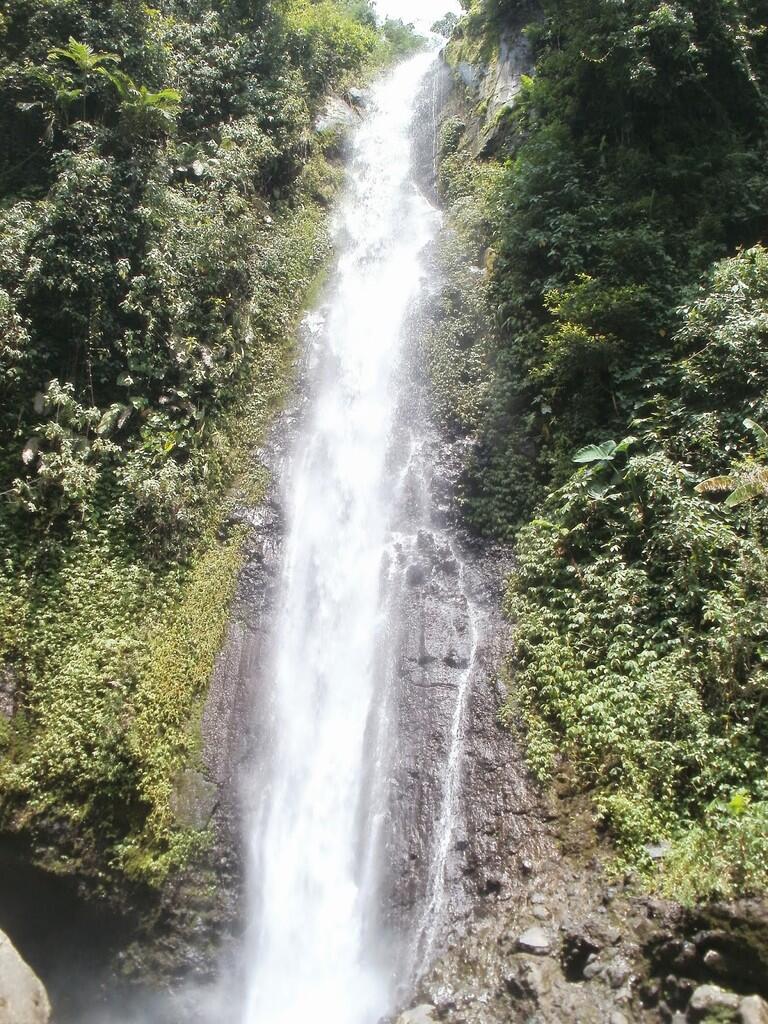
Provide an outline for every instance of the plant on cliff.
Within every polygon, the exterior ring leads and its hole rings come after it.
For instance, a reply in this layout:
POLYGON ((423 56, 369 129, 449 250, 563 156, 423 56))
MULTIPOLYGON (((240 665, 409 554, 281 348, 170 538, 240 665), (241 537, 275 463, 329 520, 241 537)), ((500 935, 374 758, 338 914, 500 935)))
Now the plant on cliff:
MULTIPOLYGON (((665 837, 672 846, 655 883, 689 898, 766 889, 765 767, 768 750, 765 661, 768 636, 764 467, 760 427, 768 417, 768 253, 759 243, 765 236, 768 54, 762 6, 753 0, 681 4, 545 1, 541 4, 475 0, 447 50, 451 63, 495 58, 500 33, 525 31, 536 73, 523 77, 514 109, 495 116, 483 148, 451 118, 446 125, 440 172, 443 193, 456 216, 473 180, 493 169, 493 189, 485 204, 489 309, 496 318, 480 417, 467 425, 475 439, 463 493, 468 518, 478 529, 516 540, 516 567, 509 584, 506 609, 517 629, 506 720, 526 722, 531 765, 547 779, 566 756, 629 860, 652 871, 644 846, 665 837), (607 438, 628 438, 620 452, 607 438)), ((482 355, 487 342, 468 342, 466 359, 482 355)))

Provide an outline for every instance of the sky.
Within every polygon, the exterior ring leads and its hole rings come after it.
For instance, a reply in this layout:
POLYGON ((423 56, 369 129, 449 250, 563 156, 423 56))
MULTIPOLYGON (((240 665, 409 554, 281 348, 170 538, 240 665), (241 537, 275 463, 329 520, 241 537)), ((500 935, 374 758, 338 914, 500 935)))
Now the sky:
POLYGON ((380 15, 396 18, 401 18, 406 22, 412 22, 423 30, 428 28, 439 18, 450 10, 459 13, 460 9, 457 0, 375 0, 377 10, 380 15))

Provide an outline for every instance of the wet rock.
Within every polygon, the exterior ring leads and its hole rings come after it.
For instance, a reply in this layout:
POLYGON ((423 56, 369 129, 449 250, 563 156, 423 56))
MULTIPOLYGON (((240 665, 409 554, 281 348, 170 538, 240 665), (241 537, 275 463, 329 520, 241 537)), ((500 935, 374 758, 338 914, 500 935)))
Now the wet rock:
POLYGON ((517 949, 523 952, 544 956, 550 954, 552 950, 552 943, 549 934, 542 928, 536 926, 528 929, 519 936, 516 943, 517 949))
POLYGON ((609 981, 613 989, 619 989, 628 981, 632 974, 632 968, 629 962, 623 957, 617 957, 607 968, 606 973, 609 981))
POLYGON ((359 115, 353 107, 338 96, 330 96, 326 101, 325 105, 315 123, 315 127, 318 132, 333 131, 345 132, 355 127, 359 122, 359 115))
POLYGON ((654 844, 647 844, 644 849, 652 861, 661 861, 667 856, 671 848, 670 844, 665 842, 654 844))
POLYGON ((51 1011, 46 991, 41 982, 19 954, 8 938, 0 931, 0 1024, 48 1024, 51 1011))
POLYGON ((689 1003, 687 1016, 689 1021, 694 1022, 703 1021, 710 1017, 717 1016, 721 1021, 736 1020, 736 1014, 739 1009, 740 1001, 738 996, 715 985, 703 985, 696 988, 689 1003))
POLYGON ((751 941, 752 937, 735 929, 731 934, 717 931, 702 933, 694 937, 701 960, 709 976, 719 981, 727 988, 740 988, 747 991, 757 988, 763 992, 766 974, 762 972, 760 962, 753 954, 756 950, 751 941))
POLYGON ((688 1004, 696 987, 696 983, 690 979, 672 976, 668 976, 664 982, 664 993, 667 1004, 674 1009, 684 1009, 688 1004))
POLYGON ((752 995, 741 1000, 739 1007, 739 1019, 742 1024, 768 1024, 768 1003, 758 995, 752 995))
POLYGON ((709 904, 697 907, 688 912, 684 925, 687 932, 694 934, 694 939, 702 955, 709 949, 715 949, 725 957, 723 965, 728 974, 719 976, 727 979, 727 987, 767 995, 766 982, 768 975, 768 901, 753 898, 726 903, 709 904))
POLYGON ((443 659, 443 662, 447 667, 457 669, 463 670, 467 668, 469 663, 467 658, 459 656, 455 651, 450 650, 443 659))
POLYGON ((643 1006, 648 1009, 652 1008, 658 1005, 661 993, 661 986, 658 980, 654 979, 649 979, 642 984, 639 991, 640 1000, 643 1006))
POLYGON ((350 87, 346 92, 346 96, 350 103, 355 107, 365 109, 369 104, 369 98, 366 92, 356 87, 350 87))
POLYGON ((583 970, 582 973, 583 978, 588 981, 592 980, 602 974, 605 969, 605 964, 595 957, 593 957, 586 965, 583 970))
POLYGON ((602 947, 592 941, 582 932, 568 931, 565 937, 562 957, 564 973, 567 979, 574 982, 585 976, 585 969, 596 961, 596 956, 600 951, 602 947))
POLYGON ((503 890, 503 880, 494 876, 487 876, 483 881, 479 890, 481 895, 487 896, 494 895, 498 895, 503 890))
POLYGON ((621 933, 620 929, 610 922, 599 917, 590 917, 585 924, 585 933, 592 942, 602 948, 614 946, 620 942, 621 938, 621 933))
POLYGON ((545 906, 537 905, 532 908, 532 914, 537 920, 544 921, 548 920, 550 916, 549 912, 545 906))
POLYGON ((646 899, 645 906, 648 917, 655 920, 671 923, 671 919, 676 916, 677 906, 672 902, 659 899, 646 899))
POLYGON ((424 568, 417 564, 413 564, 407 567, 405 575, 406 583, 410 586, 414 587, 422 585, 426 579, 426 574, 424 568))
POLYGON ((558 981, 558 969, 556 963, 550 959, 532 959, 528 957, 516 957, 509 966, 504 978, 504 982, 507 992, 517 1001, 540 1007, 551 997, 558 981))
POLYGON ((698 952, 696 947, 692 942, 684 941, 677 944, 676 948, 677 950, 672 961, 672 965, 675 971, 681 974, 691 974, 696 972, 698 966, 699 958, 698 952))
POLYGON ((722 953, 714 949, 708 949, 703 957, 703 963, 711 973, 722 976, 728 975, 727 967, 722 953))
POLYGON ((621 932, 613 924, 601 917, 594 916, 589 918, 582 924, 568 927, 565 934, 562 959, 565 976, 572 981, 577 981, 584 977, 588 978, 598 973, 593 966, 599 953, 618 944, 621 938, 621 932))
POLYGON ((401 1014, 396 1020, 395 1024, 435 1024, 437 1019, 435 1015, 435 1007, 427 1004, 422 1004, 401 1014))

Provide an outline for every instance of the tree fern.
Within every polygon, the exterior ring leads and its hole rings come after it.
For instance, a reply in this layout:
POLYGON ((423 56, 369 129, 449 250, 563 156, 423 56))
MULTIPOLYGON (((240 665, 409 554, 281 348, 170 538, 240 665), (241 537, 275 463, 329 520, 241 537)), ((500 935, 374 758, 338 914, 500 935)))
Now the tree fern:
POLYGON ((83 77, 99 72, 108 64, 119 64, 121 59, 116 53, 94 51, 88 44, 80 42, 70 36, 67 47, 56 47, 49 51, 48 58, 52 61, 66 60, 72 64, 83 77))

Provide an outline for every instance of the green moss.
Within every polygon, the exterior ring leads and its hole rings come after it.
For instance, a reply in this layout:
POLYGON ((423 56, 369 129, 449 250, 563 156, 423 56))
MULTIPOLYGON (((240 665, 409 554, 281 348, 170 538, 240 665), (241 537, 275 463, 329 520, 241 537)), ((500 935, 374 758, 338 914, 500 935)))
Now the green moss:
POLYGON ((224 543, 213 543, 204 550, 184 579, 162 621, 151 631, 132 702, 132 718, 126 740, 137 770, 137 799, 149 810, 140 833, 119 844, 118 861, 127 875, 139 873, 160 881, 168 870, 177 866, 205 840, 180 826, 171 810, 174 781, 179 772, 194 760, 199 750, 199 721, 215 659, 224 637, 238 572, 241 567, 245 528, 239 528, 224 543))

